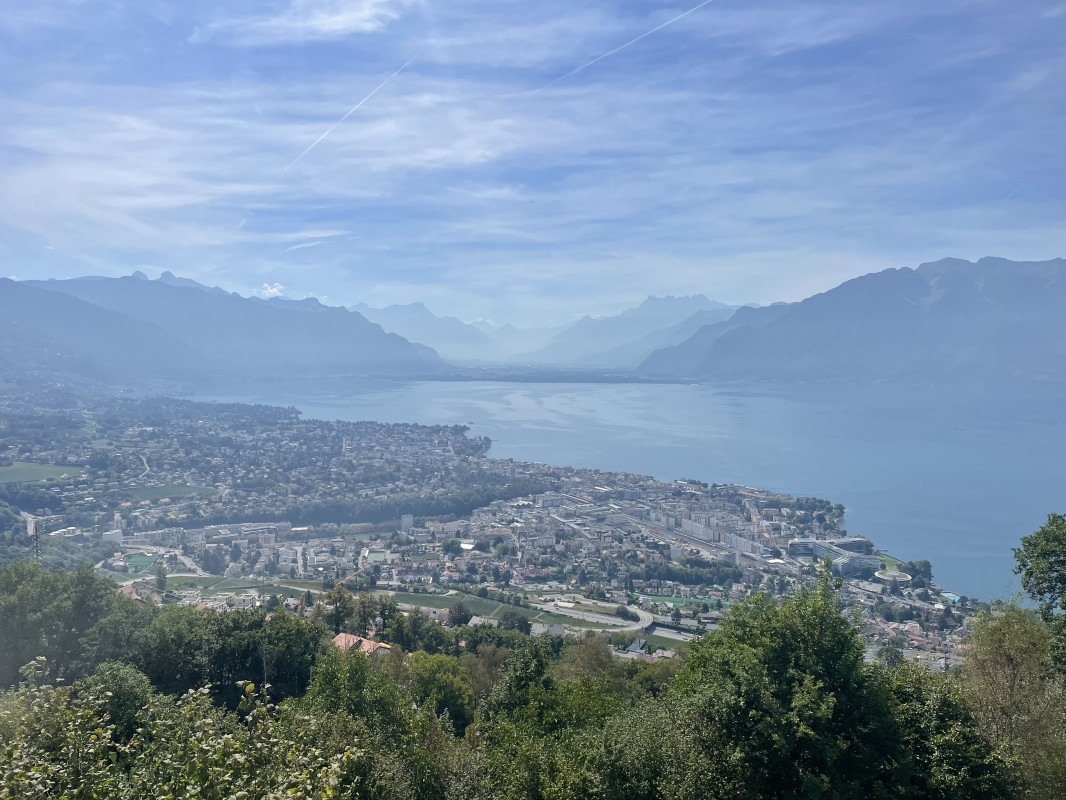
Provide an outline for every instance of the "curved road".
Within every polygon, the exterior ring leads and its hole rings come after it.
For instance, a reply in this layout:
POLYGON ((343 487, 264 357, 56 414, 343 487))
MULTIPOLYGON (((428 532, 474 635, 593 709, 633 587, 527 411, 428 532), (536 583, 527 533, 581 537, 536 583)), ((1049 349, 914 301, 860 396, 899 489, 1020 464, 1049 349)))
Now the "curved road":
POLYGON ((639 620, 634 622, 625 621, 618 617, 606 614, 601 614, 562 607, 547 603, 530 603, 531 607, 544 611, 571 617, 600 624, 613 630, 621 632, 642 630, 653 622, 653 615, 634 606, 626 606, 639 616, 639 620))

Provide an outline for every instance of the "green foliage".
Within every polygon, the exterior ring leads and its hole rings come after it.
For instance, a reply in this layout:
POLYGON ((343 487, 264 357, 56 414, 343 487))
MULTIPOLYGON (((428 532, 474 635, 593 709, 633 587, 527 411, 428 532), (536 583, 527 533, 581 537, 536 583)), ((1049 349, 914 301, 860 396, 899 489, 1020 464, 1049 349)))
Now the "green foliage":
POLYGON ((1050 797, 1066 783, 1066 684, 1055 669, 1052 654, 1053 637, 1046 624, 1032 611, 1011 603, 999 609, 995 615, 984 613, 973 629, 965 650, 966 660, 961 672, 965 694, 982 730, 995 746, 996 752, 1016 766, 1030 796, 1036 798, 1050 797))
POLYGON ((85 663, 83 641, 97 625, 103 622, 120 602, 110 582, 97 577, 89 565, 84 564, 73 572, 47 571, 27 560, 0 566, 0 659, 0 686, 12 686, 18 679, 18 668, 40 655, 47 659, 50 677, 77 678, 89 673, 94 665, 85 663))
POLYGON ((412 699, 421 706, 428 709, 437 717, 447 716, 456 733, 462 735, 473 718, 474 697, 469 676, 457 658, 440 654, 431 655, 421 651, 411 655, 408 666, 410 673, 412 699))
POLYGON ((335 634, 340 633, 343 629, 355 615, 357 608, 356 600, 352 592, 343 586, 335 586, 325 593, 321 601, 326 608, 325 615, 326 624, 332 629, 335 634))
POLYGON ((759 798, 784 796, 887 797, 900 744, 891 716, 891 699, 885 683, 863 668, 863 647, 851 624, 841 616, 839 602, 826 572, 817 587, 792 595, 781 608, 760 594, 735 607, 717 635, 694 642, 689 662, 678 678, 676 697, 679 715, 694 734, 681 747, 675 797, 726 796, 759 798))
POLYGON ((92 676, 86 679, 79 689, 91 697, 104 698, 100 709, 107 715, 106 719, 113 727, 112 737, 119 742, 128 742, 136 732, 140 712, 148 706, 152 698, 153 692, 151 683, 147 676, 129 664, 111 661, 101 664, 92 676))
POLYGON ((1038 605, 1044 621, 1050 626, 1056 638, 1055 654, 1061 668, 1066 675, 1066 514, 1049 514, 1046 524, 1032 534, 1023 538, 1020 547, 1013 549, 1017 563, 1014 571, 1020 575, 1023 589, 1038 605))
POLYGON ((26 687, 3 713, 20 715, 17 723, 0 722, 10 727, 13 735, 4 741, 0 763, 0 797, 35 798, 92 798, 195 797, 211 800, 227 798, 300 798, 357 797, 367 769, 367 757, 355 739, 337 734, 333 718, 322 720, 280 710, 263 702, 251 685, 245 685, 242 715, 226 713, 211 704, 205 691, 188 693, 179 700, 154 695, 139 715, 139 726, 127 742, 115 738, 116 727, 108 721, 108 698, 90 686, 76 693, 69 689, 26 687))
POLYGON ((895 716, 900 736, 899 777, 901 796, 945 800, 964 797, 979 800, 1016 797, 1017 787, 1009 766, 993 749, 966 703, 958 683, 951 677, 932 673, 923 667, 904 662, 891 671, 891 685, 896 704, 895 716))
POLYGON ((449 609, 449 622, 453 625, 465 625, 469 622, 473 615, 466 605, 460 602, 449 609))
POLYGON ((18 564, 0 570, 3 633, 19 633, 14 621, 30 620, 48 635, 12 639, 18 658, 35 650, 65 659, 54 664, 32 655, 8 670, 9 681, 23 684, 0 697, 0 797, 331 797, 502 800, 657 800, 787 798, 1052 798, 1061 787, 1066 756, 1062 683, 1051 665, 1049 632, 1037 614, 1010 607, 976 625, 961 676, 935 674, 911 663, 864 665, 862 643, 852 622, 844 616, 830 575, 788 595, 781 606, 759 593, 734 606, 719 632, 694 641, 688 662, 620 660, 603 637, 528 637, 519 631, 485 626, 445 629, 419 612, 402 614, 389 599, 329 590, 346 609, 339 626, 382 628, 394 645, 388 655, 372 657, 334 647, 324 626, 280 610, 219 613, 130 602, 90 572, 61 575, 18 564), (43 685, 60 677, 81 679, 62 689, 43 685))

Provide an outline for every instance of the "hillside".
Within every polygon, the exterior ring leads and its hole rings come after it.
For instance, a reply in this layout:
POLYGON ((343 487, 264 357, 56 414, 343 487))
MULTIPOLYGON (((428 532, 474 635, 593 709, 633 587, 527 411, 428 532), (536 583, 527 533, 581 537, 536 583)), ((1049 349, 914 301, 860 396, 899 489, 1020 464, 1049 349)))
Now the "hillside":
POLYGON ((7 370, 63 376, 72 375, 104 381, 124 381, 136 378, 179 378, 201 367, 201 358, 184 343, 152 323, 91 304, 75 297, 48 291, 23 283, 0 278, 0 367, 7 370))
POLYGON ((85 278, 25 283, 54 296, 64 295, 154 326, 195 353, 199 363, 193 374, 217 372, 251 376, 316 376, 336 374, 418 375, 438 371, 443 365, 435 351, 385 331, 356 312, 326 306, 313 299, 300 300, 247 298, 168 277, 153 281, 138 275, 119 278, 85 278))
POLYGON ((436 315, 421 303, 372 308, 364 303, 349 307, 351 311, 356 312, 390 332, 400 335, 413 342, 419 342, 432 347, 444 358, 459 360, 496 360, 505 356, 505 351, 485 332, 454 317, 436 315))
POLYGON ((612 359, 629 360, 640 347, 637 343, 654 332, 670 328, 683 322, 697 312, 710 311, 731 313, 734 308, 711 300, 702 295, 681 297, 649 297, 639 306, 628 309, 617 315, 597 318, 585 316, 559 333, 545 345, 537 350, 517 355, 514 359, 531 364, 602 366, 619 366, 619 363, 610 363, 612 359))
POLYGON ((1016 262, 988 257, 975 263, 950 258, 909 269, 892 269, 859 277, 799 303, 762 309, 743 309, 726 323, 702 328, 682 344, 655 352, 640 365, 641 372, 699 378, 773 380, 839 379, 843 380, 976 381, 1022 379, 1061 379, 1066 373, 1066 338, 1061 335, 1062 320, 1066 314, 1066 261, 1016 262))

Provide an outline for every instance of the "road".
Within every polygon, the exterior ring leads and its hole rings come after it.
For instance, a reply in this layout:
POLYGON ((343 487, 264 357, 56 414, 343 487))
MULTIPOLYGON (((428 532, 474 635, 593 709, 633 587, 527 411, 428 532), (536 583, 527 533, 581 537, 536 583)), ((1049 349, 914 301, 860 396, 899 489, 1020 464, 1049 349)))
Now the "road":
POLYGON ((201 568, 190 558, 186 556, 179 554, 176 556, 183 564, 194 572, 197 577, 207 577, 211 575, 201 568))
POLYGON ((649 613, 634 606, 628 606, 629 610, 637 614, 640 620, 632 622, 622 620, 616 616, 578 610, 547 603, 532 603, 531 607, 544 611, 596 623, 620 632, 642 630, 653 622, 653 616, 649 613))

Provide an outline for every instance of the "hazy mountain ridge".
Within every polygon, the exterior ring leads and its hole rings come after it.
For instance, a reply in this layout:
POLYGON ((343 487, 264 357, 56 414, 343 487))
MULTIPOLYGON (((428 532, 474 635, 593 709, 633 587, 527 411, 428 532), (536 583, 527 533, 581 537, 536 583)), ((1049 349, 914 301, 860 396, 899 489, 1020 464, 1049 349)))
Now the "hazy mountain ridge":
POLYGON ((677 323, 654 330, 634 340, 624 342, 608 350, 585 357, 577 362, 579 366, 609 368, 635 368, 657 349, 674 345, 684 341, 700 328, 727 320, 735 314, 735 306, 698 311, 677 323))
POLYGON ((1066 337, 1061 336, 1061 322, 1066 316, 1066 261, 1020 262, 986 257, 977 262, 950 259, 865 275, 797 303, 757 307, 728 307, 703 296, 649 298, 636 307, 608 317, 585 317, 563 328, 519 329, 509 324, 490 329, 433 313, 420 303, 375 309, 361 303, 349 309, 325 305, 316 299, 248 298, 166 272, 154 281, 143 275, 0 283, 1 332, 0 363, 5 369, 57 370, 105 379, 247 377, 327 377, 333 375, 429 376, 450 374, 435 348, 455 360, 538 370, 606 370, 675 379, 914 381, 1033 379, 1066 378, 1066 337), (539 349, 513 356, 517 344, 540 340, 539 349))
POLYGON ((301 300, 246 298, 181 280, 146 280, 142 276, 117 278, 32 281, 21 284, 58 296, 66 296, 152 325, 187 347, 197 358, 198 368, 190 371, 193 375, 221 371, 227 374, 307 376, 342 373, 349 374, 416 375, 438 372, 444 364, 430 348, 412 343, 345 309, 326 306, 313 299, 301 300))
POLYGON ((633 355, 625 345, 635 343, 654 332, 675 326, 700 311, 731 311, 735 308, 710 300, 703 295, 682 296, 649 297, 638 306, 612 316, 602 317, 585 316, 563 330, 538 350, 517 355, 514 360, 532 364, 552 365, 623 366, 621 362, 632 359, 633 355), (620 362, 609 363, 611 357, 619 358, 620 362))
POLYGON ((851 380, 979 380, 1019 378, 1060 379, 1066 376, 1066 338, 1061 335, 1062 320, 1066 317, 1066 261, 1060 258, 1042 262, 1015 262, 999 258, 985 258, 973 263, 956 258, 868 274, 791 305, 739 311, 728 323, 703 327, 684 343, 655 352, 640 365, 640 372, 697 378, 776 380, 838 379, 851 380))
POLYGON ((0 361, 5 368, 59 374, 72 374, 103 380, 128 380, 132 378, 176 378, 187 374, 201 363, 199 356, 184 343, 153 324, 70 296, 48 291, 22 282, 0 279, 0 361))
POLYGON ((440 316, 433 313, 421 302, 404 305, 392 305, 381 308, 373 308, 362 302, 348 308, 352 311, 359 313, 369 320, 382 326, 384 330, 398 334, 411 341, 425 343, 439 352, 442 357, 455 360, 497 360, 505 358, 508 352, 486 332, 451 316, 440 316))

